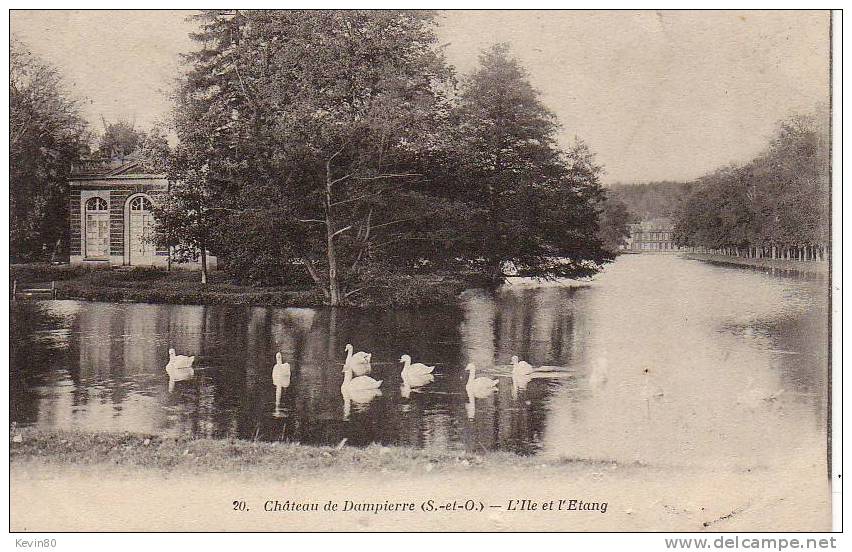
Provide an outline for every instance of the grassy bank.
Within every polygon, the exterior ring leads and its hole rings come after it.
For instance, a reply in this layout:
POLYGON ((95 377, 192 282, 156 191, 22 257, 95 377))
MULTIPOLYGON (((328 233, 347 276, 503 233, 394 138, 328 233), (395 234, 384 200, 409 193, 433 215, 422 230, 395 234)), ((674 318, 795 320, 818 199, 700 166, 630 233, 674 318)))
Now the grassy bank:
POLYGON ((828 263, 812 261, 804 262, 795 260, 750 258, 702 253, 683 253, 684 258, 709 262, 714 264, 750 268, 761 270, 772 270, 791 273, 823 276, 828 274, 828 263))
MULTIPOLYGON (((194 472, 230 474, 256 472, 276 479, 319 474, 325 471, 406 472, 432 472, 513 467, 541 467, 542 461, 509 453, 495 452, 484 455, 432 451, 375 445, 364 448, 349 447, 344 444, 334 447, 303 446, 297 444, 255 441, 175 438, 144 434, 66 431, 47 431, 14 427, 11 432, 10 460, 13 464, 34 461, 92 467, 111 466, 148 469, 180 474, 194 472)), ((555 464, 571 464, 573 460, 563 459, 555 464)))
MULTIPOLYGON (((316 289, 302 284, 290 286, 256 286, 240 284, 222 272, 211 272, 208 285, 201 285, 198 272, 193 271, 138 268, 131 270, 115 270, 75 266, 54 266, 43 264, 29 264, 11 266, 10 279, 20 284, 57 281, 57 298, 113 302, 131 302, 185 304, 219 304, 308 307, 323 305, 323 295, 316 289)), ((366 290, 352 297, 352 305, 360 307, 379 306, 421 306, 453 303, 469 283, 453 277, 430 275, 426 276, 400 276, 385 285, 366 290)))

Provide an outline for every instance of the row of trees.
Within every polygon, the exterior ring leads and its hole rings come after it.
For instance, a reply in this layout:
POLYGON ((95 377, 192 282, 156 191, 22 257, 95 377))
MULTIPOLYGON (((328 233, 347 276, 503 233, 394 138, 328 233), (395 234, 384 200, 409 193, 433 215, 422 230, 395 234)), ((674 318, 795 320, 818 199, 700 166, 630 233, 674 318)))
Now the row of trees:
POLYGON ((747 164, 722 168, 699 179, 676 213, 675 236, 680 245, 701 247, 730 255, 811 260, 825 260, 830 239, 830 211, 829 116, 827 108, 818 108, 814 113, 794 116, 780 122, 767 150, 747 164))
POLYGON ((599 224, 606 198, 599 182, 600 169, 588 148, 579 140, 566 152, 555 142, 559 125, 504 44, 483 52, 478 69, 458 80, 437 46, 433 13, 414 11, 242 11, 230 16, 208 11, 199 16, 198 49, 187 56, 189 67, 175 96, 174 129, 180 143, 158 162, 175 183, 169 200, 156 210, 157 238, 187 256, 207 249, 219 255, 235 275, 260 281, 296 278, 305 273, 332 306, 344 304, 354 295, 385 286, 400 274, 447 272, 473 274, 496 283, 511 272, 544 278, 590 276, 613 256, 606 248, 599 224))

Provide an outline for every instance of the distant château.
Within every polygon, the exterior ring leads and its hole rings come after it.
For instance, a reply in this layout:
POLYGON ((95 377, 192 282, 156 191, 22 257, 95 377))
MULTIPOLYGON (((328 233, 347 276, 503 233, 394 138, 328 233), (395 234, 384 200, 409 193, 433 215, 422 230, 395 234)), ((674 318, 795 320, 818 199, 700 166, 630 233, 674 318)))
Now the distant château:
POLYGON ((673 224, 669 218, 654 218, 629 225, 630 236, 626 239, 626 243, 619 248, 622 252, 637 252, 672 253, 688 250, 676 245, 673 240, 673 224))

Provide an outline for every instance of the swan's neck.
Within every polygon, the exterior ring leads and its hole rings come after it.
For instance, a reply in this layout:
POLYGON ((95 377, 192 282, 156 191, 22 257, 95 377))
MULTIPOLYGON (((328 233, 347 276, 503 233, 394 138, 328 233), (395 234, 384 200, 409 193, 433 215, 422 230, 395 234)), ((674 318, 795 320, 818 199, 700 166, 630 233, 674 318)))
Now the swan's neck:
POLYGON ((475 377, 475 368, 471 368, 469 371, 468 383, 470 383, 474 381, 475 377))
POLYGON ((343 385, 345 385, 349 383, 352 379, 352 373, 351 369, 347 369, 344 373, 344 378, 343 385))
POLYGON ((403 370, 405 370, 409 368, 411 363, 411 359, 407 359, 403 361, 404 363, 403 370))
POLYGON ((347 347, 346 349, 347 353, 346 362, 348 363, 351 359, 353 355, 353 348, 351 347, 347 347))

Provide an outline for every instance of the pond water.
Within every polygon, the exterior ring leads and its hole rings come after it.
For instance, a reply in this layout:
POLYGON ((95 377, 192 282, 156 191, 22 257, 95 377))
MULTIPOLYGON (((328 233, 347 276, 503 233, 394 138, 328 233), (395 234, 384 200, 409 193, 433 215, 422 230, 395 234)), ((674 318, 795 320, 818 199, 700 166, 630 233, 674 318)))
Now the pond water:
POLYGON ((592 281, 541 285, 518 279, 495 294, 469 290, 459 307, 400 310, 370 310, 117 304, 70 301, 19 301, 11 308, 11 420, 17 424, 49 428, 119 431, 322 444, 364 446, 371 443, 476 452, 496 450, 664 465, 782 465, 793 451, 805 451, 824 462, 826 441, 828 341, 826 283, 780 277, 660 255, 630 255, 620 258, 592 281), (340 388, 346 343, 373 354, 373 377, 384 380, 382 394, 367 401, 344 400, 340 388), (411 392, 401 386, 399 357, 403 354, 435 367, 435 382, 411 392), (196 358, 196 377, 170 387, 164 368, 170 347, 196 358), (499 379, 497 390, 483 398, 469 397, 465 389, 467 362, 477 363, 478 374, 499 379), (276 350, 294 367, 291 382, 278 399, 270 375, 276 350), (514 353, 547 372, 526 381, 513 381, 508 365, 514 353))

